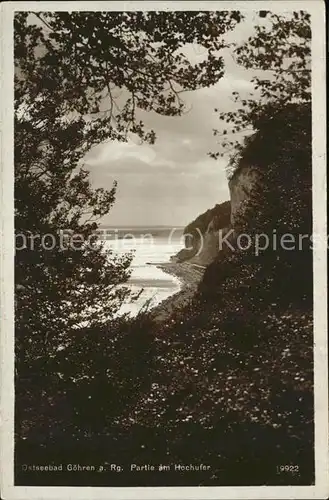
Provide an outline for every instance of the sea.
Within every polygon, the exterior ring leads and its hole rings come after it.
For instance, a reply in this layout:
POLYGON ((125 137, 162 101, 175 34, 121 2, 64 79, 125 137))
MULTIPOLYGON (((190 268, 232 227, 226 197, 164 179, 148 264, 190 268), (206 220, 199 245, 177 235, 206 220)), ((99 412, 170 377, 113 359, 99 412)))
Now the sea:
POLYGON ((102 239, 105 239, 105 245, 110 248, 119 255, 132 251, 134 255, 131 267, 131 275, 127 284, 131 289, 134 294, 139 293, 138 299, 133 301, 128 300, 122 306, 118 314, 123 314, 127 313, 132 316, 136 316, 141 310, 154 307, 166 299, 180 290, 181 286, 180 281, 176 277, 166 273, 154 264, 169 262, 171 257, 184 247, 183 228, 179 227, 177 228, 162 226, 156 227, 112 227, 100 228, 103 234, 102 239))

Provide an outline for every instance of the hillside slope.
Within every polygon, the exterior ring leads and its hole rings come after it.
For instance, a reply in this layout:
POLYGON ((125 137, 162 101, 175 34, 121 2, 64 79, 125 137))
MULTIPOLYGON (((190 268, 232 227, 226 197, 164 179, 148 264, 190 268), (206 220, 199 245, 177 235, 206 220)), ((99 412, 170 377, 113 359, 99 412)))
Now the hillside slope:
POLYGON ((172 260, 178 262, 183 262, 188 260, 199 265, 207 265, 212 262, 218 253, 219 247, 219 231, 223 230, 224 233, 230 229, 231 207, 230 200, 220 204, 216 204, 214 208, 208 210, 200 215, 193 221, 186 226, 184 230, 185 242, 185 248, 180 251, 172 260))

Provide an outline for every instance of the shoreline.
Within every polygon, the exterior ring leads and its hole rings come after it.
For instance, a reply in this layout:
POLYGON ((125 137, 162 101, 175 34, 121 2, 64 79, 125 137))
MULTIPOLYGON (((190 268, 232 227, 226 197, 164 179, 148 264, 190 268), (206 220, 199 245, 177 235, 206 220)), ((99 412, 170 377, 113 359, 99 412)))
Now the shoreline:
POLYGON ((162 322, 170 319, 173 313, 188 304, 188 302, 192 299, 196 292, 199 284, 203 276, 203 272, 194 268, 192 265, 186 262, 179 263, 173 262, 167 262, 163 263, 162 262, 149 264, 156 266, 164 272, 178 279, 181 287, 180 290, 169 297, 150 310, 151 317, 157 322, 162 322))

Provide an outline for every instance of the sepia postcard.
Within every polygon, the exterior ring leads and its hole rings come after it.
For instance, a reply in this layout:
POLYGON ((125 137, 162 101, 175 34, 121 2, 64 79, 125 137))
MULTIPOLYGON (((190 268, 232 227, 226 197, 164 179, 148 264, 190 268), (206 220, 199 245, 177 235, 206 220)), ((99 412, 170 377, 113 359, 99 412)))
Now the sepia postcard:
POLYGON ((1 139, 1 497, 6 500, 93 499, 133 500, 224 499, 325 499, 329 496, 328 441, 326 159, 325 12, 322 0, 251 1, 6 2, 1 5, 1 139))

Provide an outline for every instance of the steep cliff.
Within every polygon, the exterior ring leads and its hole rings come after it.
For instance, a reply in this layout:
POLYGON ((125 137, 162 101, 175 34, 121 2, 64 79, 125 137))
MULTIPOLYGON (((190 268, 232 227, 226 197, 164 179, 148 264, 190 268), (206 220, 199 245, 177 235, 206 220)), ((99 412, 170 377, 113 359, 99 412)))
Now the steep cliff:
POLYGON ((229 182, 230 200, 216 205, 199 216, 184 229, 185 241, 185 248, 180 251, 176 256, 172 257, 172 261, 182 262, 187 260, 193 263, 206 266, 219 256, 221 251, 220 244, 221 236, 224 240, 227 233, 229 233, 229 241, 233 242, 235 237, 235 224, 237 217, 244 213, 253 190, 260 181, 259 169, 244 165, 237 169, 229 182))
MULTIPOLYGON (((192 263, 207 266, 215 261, 222 262, 224 255, 220 246, 220 234, 223 238, 230 231, 229 243, 234 243, 239 233, 248 234, 250 238, 265 232, 269 237, 274 234, 279 235, 294 232, 297 239, 299 234, 312 234, 312 194, 311 147, 309 139, 311 132, 310 106, 288 106, 263 123, 260 130, 248 139, 243 150, 240 154, 235 171, 229 182, 230 200, 218 205, 202 214, 185 228, 185 248, 172 259, 180 262, 188 260, 192 263)), ((289 253, 284 252, 280 259, 287 262, 289 253)), ((297 261, 300 256, 296 254, 293 259, 297 261)))
POLYGON ((229 182, 229 186, 231 203, 231 225, 234 229, 237 215, 243 213, 244 208, 247 204, 253 190, 255 186, 260 179, 259 170, 248 165, 243 165, 235 171, 229 182))
POLYGON ((219 231, 221 229, 224 233, 230 229, 231 207, 230 201, 226 201, 208 210, 199 216, 184 229, 185 243, 185 248, 180 251, 177 255, 172 258, 173 261, 182 262, 188 260, 194 263, 207 266, 211 262, 212 262, 218 253, 219 231))

